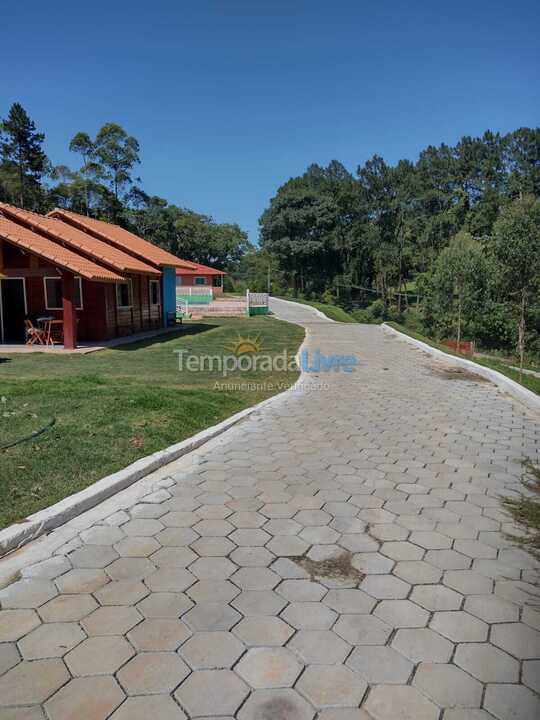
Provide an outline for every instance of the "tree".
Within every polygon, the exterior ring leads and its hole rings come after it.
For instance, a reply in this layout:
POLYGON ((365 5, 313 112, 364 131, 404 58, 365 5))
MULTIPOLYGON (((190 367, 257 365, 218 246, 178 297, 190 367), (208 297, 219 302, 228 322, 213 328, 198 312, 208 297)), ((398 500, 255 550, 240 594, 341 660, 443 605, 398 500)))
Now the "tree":
POLYGON ((528 308, 538 299, 538 292, 540 285, 540 200, 526 195, 523 199, 516 200, 505 207, 494 225, 494 236, 493 251, 498 263, 501 282, 516 308, 518 317, 518 339, 517 348, 520 359, 520 380, 522 375, 525 347, 526 316, 528 308))
POLYGON ((85 211, 86 215, 90 215, 90 206, 91 202, 90 197, 92 187, 100 178, 100 169, 99 165, 96 161, 96 148, 95 144, 87 133, 83 132, 78 132, 71 140, 69 146, 69 150, 82 155, 83 163, 79 171, 79 177, 84 185, 85 201, 85 211))
POLYGON ((11 183, 15 201, 23 208, 30 204, 34 209, 39 203, 39 197, 41 193, 40 182, 48 167, 48 159, 42 148, 45 135, 37 132, 35 124, 28 115, 20 103, 14 103, 10 109, 8 117, 0 123, 0 152, 2 157, 4 182, 8 179, 8 188, 11 183))
POLYGON ((463 324, 471 321, 481 312, 486 296, 487 274, 487 264, 481 243, 473 239, 469 233, 460 231, 450 242, 447 248, 442 251, 437 261, 433 279, 433 298, 435 310, 443 319, 448 318, 456 325, 457 348, 459 352, 463 324))
MULTIPOLYGON (((139 143, 133 136, 129 136, 121 126, 115 123, 107 123, 99 131, 93 144, 94 151, 92 155, 102 168, 103 177, 109 181, 115 199, 119 201, 119 194, 125 186, 133 183, 131 173, 135 165, 140 163, 139 152, 139 143)), ((75 137, 82 137, 86 140, 85 134, 79 134, 75 137)))

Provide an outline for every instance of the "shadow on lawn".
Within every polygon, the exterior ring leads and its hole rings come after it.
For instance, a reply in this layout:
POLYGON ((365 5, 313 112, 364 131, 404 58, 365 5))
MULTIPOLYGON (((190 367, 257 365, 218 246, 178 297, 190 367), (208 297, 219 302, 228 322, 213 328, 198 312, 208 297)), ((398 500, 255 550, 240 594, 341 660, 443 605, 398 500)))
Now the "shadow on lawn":
POLYGON ((181 330, 177 329, 163 334, 142 340, 137 341, 116 346, 110 349, 120 351, 132 351, 146 348, 150 346, 162 344, 176 338, 182 338, 188 335, 196 335, 213 329, 220 326, 209 324, 191 324, 189 325, 183 325, 181 330))

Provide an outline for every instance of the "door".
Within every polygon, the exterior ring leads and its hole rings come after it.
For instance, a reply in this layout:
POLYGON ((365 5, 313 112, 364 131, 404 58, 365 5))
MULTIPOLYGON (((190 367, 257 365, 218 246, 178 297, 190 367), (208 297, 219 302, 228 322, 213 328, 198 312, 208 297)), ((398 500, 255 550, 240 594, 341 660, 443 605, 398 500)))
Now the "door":
POLYGON ((26 308, 25 287, 23 278, 9 278, 0 280, 1 292, 2 326, 3 332, 2 342, 6 344, 25 343, 25 328, 24 323, 26 312, 26 308))

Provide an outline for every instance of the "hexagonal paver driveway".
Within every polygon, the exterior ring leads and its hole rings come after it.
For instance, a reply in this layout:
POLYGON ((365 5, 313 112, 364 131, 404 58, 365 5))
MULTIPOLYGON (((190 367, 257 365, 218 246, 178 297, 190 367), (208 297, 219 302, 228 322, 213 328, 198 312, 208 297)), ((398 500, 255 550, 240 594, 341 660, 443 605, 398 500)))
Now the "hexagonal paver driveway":
POLYGON ((284 395, 211 442, 162 469, 40 541, 38 563, 30 545, 12 556, 22 573, 4 577, 0 562, 0 720, 211 720, 536 720, 540 715, 540 612, 534 602, 539 565, 507 537, 515 530, 498 498, 519 491, 522 456, 539 463, 540 430, 535 418, 488 383, 446 372, 444 363, 427 358, 377 327, 328 323, 306 307, 272 301, 277 314, 308 327, 308 347, 329 354, 358 354, 360 361, 354 373, 327 373, 323 390, 284 395))

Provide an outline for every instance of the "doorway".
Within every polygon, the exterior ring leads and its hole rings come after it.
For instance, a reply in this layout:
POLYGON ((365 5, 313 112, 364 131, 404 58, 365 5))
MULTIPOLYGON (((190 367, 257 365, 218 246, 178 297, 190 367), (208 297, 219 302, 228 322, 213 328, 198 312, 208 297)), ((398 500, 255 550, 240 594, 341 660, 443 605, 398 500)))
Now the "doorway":
POLYGON ((25 327, 24 322, 27 311, 26 300, 25 282, 24 278, 5 278, 0 281, 0 309, 1 329, 2 333, 1 340, 3 344, 16 344, 25 342, 25 327))

